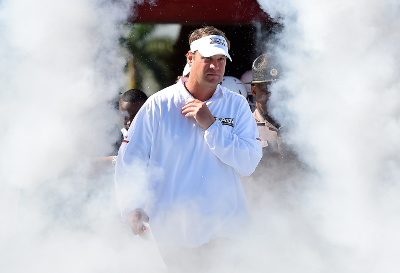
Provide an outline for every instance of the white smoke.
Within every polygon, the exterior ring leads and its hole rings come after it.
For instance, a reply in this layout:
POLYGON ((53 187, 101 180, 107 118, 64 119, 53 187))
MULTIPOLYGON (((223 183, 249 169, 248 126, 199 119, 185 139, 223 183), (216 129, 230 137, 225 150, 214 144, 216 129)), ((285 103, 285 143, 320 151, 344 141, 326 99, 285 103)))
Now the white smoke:
POLYGON ((120 89, 124 88, 123 69, 125 62, 118 50, 119 26, 129 15, 131 1, 107 1, 75 0, 62 2, 43 0, 36 1, 18 0, 14 1, 2 0, 0 4, 0 73, 1 77, 0 98, 0 139, 2 155, 0 161, 0 264, 1 272, 131 272, 133 266, 141 271, 149 267, 143 253, 152 253, 151 244, 143 245, 139 238, 134 238, 122 223, 113 196, 113 186, 112 171, 106 170, 100 173, 93 173, 93 158, 109 155, 114 151, 112 145, 119 137, 119 131, 115 128, 118 114, 112 104, 120 89))
POLYGON ((262 240, 258 240, 260 257, 257 263, 274 272, 398 272, 398 263, 395 253, 400 251, 400 238, 398 234, 400 201, 400 141, 400 54, 398 48, 400 40, 400 4, 396 1, 296 1, 274 1, 260 0, 260 5, 278 21, 284 25, 284 29, 274 47, 284 74, 279 82, 274 85, 271 100, 276 107, 273 114, 277 120, 286 125, 290 132, 290 137, 286 140, 292 143, 303 161, 309 165, 311 170, 305 179, 299 179, 297 188, 290 190, 290 196, 272 196, 264 201, 264 207, 259 214, 257 239, 262 234, 262 240))
MULTIPOLYGON (((312 171, 282 195, 266 194, 257 213, 248 238, 223 264, 225 272, 397 272, 400 237, 397 231, 399 225, 400 131, 400 80, 399 76, 400 6, 396 1, 307 1, 260 1, 261 6, 284 25, 284 30, 275 46, 286 75, 277 83, 271 99, 277 107, 274 113, 277 119, 289 127, 291 135, 289 140, 312 171)), ((122 84, 121 73, 124 62, 118 52, 117 41, 119 34, 116 23, 125 19, 129 10, 127 4, 110 1, 52 1, 2 0, 0 4, 0 140, 1 146, 0 175, 0 267, 2 272, 155 272, 163 268, 153 244, 142 244, 141 238, 133 237, 120 221, 113 194, 112 177, 108 172, 101 176, 90 176, 90 158, 112 153, 114 122, 118 116, 109 105, 122 84)))

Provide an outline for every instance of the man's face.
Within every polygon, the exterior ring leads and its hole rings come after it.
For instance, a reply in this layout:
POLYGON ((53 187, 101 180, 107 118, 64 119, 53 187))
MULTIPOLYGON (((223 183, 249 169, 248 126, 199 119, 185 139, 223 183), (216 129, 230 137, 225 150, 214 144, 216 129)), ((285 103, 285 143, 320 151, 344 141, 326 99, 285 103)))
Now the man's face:
POLYGON ((207 85, 211 87, 215 87, 219 83, 221 82, 224 75, 226 63, 226 55, 216 55, 209 57, 203 57, 197 50, 195 53, 189 52, 187 56, 188 56, 189 63, 191 66, 190 77, 198 83, 203 85, 207 85))
POLYGON ((266 83, 256 83, 251 85, 252 93, 256 101, 256 105, 257 109, 261 112, 262 115, 268 115, 267 107, 267 103, 270 97, 271 93, 269 90, 271 83, 272 82, 268 82, 266 83))
POLYGON ((135 116, 144 102, 137 102, 133 103, 129 102, 126 102, 121 99, 119 103, 119 109, 123 118, 124 125, 127 130, 128 130, 135 116))

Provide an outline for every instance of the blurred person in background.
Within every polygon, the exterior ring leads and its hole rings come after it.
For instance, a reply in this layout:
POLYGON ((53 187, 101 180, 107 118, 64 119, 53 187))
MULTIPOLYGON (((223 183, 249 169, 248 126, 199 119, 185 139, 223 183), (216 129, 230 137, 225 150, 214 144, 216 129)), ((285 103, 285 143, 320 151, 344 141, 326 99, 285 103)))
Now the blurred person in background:
POLYGON ((122 143, 128 136, 128 130, 134 118, 139 110, 146 101, 148 97, 144 92, 138 89, 130 89, 122 94, 118 103, 119 112, 122 120, 121 125, 122 125, 120 137, 118 141, 114 145, 115 150, 112 156, 99 157, 95 158, 95 168, 98 170, 106 170, 115 165, 117 159, 117 155, 119 148, 122 143))
MULTIPOLYGON (((119 110, 123 118, 123 122, 124 126, 121 130, 122 135, 123 139, 127 138, 128 130, 134 118, 139 110, 148 98, 146 94, 142 91, 138 89, 130 89, 122 94, 119 103, 119 110)), ((119 150, 119 145, 118 148, 119 150)))
POLYGON ((286 182, 291 183, 296 182, 296 177, 301 173, 299 172, 303 167, 292 147, 286 142, 287 132, 272 115, 271 110, 272 101, 270 101, 273 84, 278 81, 281 74, 276 64, 270 60, 268 54, 262 54, 255 59, 252 66, 252 81, 244 84, 250 84, 256 108, 253 113, 262 143, 263 156, 256 170, 251 176, 249 181, 245 186, 246 192, 251 194, 253 202, 257 203, 266 190, 288 190, 286 182))
POLYGON ((283 155, 280 133, 281 126, 272 118, 268 108, 269 101, 271 94, 270 88, 273 83, 278 80, 278 70, 273 66, 269 62, 267 54, 262 54, 261 56, 257 57, 253 63, 252 72, 252 81, 246 84, 251 84, 251 90, 255 103, 256 108, 253 113, 262 142, 263 150, 263 155, 267 157, 279 157, 283 155))
POLYGON ((244 237, 250 220, 247 202, 239 175, 249 176, 255 169, 262 155, 261 144, 255 121, 247 102, 243 96, 230 91, 219 84, 223 78, 227 59, 231 59, 228 50, 230 46, 225 34, 214 27, 206 26, 192 32, 189 38, 190 49, 186 56, 189 76, 180 78, 177 83, 156 93, 149 98, 138 113, 132 123, 125 142, 120 147, 116 166, 115 177, 116 191, 123 221, 127 222, 134 234, 144 235, 148 230, 147 221, 165 263, 171 272, 207 272, 226 255, 227 251, 218 251, 222 246, 231 245, 235 239, 244 237))

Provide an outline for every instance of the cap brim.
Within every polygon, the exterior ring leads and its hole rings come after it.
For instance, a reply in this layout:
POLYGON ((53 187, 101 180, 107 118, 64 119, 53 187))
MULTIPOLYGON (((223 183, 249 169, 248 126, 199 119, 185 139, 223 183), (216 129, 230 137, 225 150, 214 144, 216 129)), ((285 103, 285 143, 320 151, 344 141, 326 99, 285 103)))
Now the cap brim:
POLYGON ((248 82, 242 83, 245 84, 251 84, 260 83, 273 82, 278 80, 280 79, 273 79, 269 80, 255 81, 248 82))
POLYGON ((228 52, 227 52, 222 48, 218 47, 214 46, 216 47, 204 48, 198 49, 199 53, 203 56, 206 57, 210 57, 216 55, 223 55, 227 57, 231 62, 232 60, 228 52))

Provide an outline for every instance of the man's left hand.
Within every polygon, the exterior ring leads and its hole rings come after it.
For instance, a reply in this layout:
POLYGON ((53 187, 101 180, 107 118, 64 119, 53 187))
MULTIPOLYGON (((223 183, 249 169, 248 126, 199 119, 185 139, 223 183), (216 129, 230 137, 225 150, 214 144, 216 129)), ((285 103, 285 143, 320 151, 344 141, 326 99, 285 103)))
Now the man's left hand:
POLYGON ((145 237, 145 223, 149 223, 149 217, 146 212, 142 209, 137 208, 128 215, 127 220, 127 221, 130 226, 133 233, 133 234, 138 235, 145 237))

